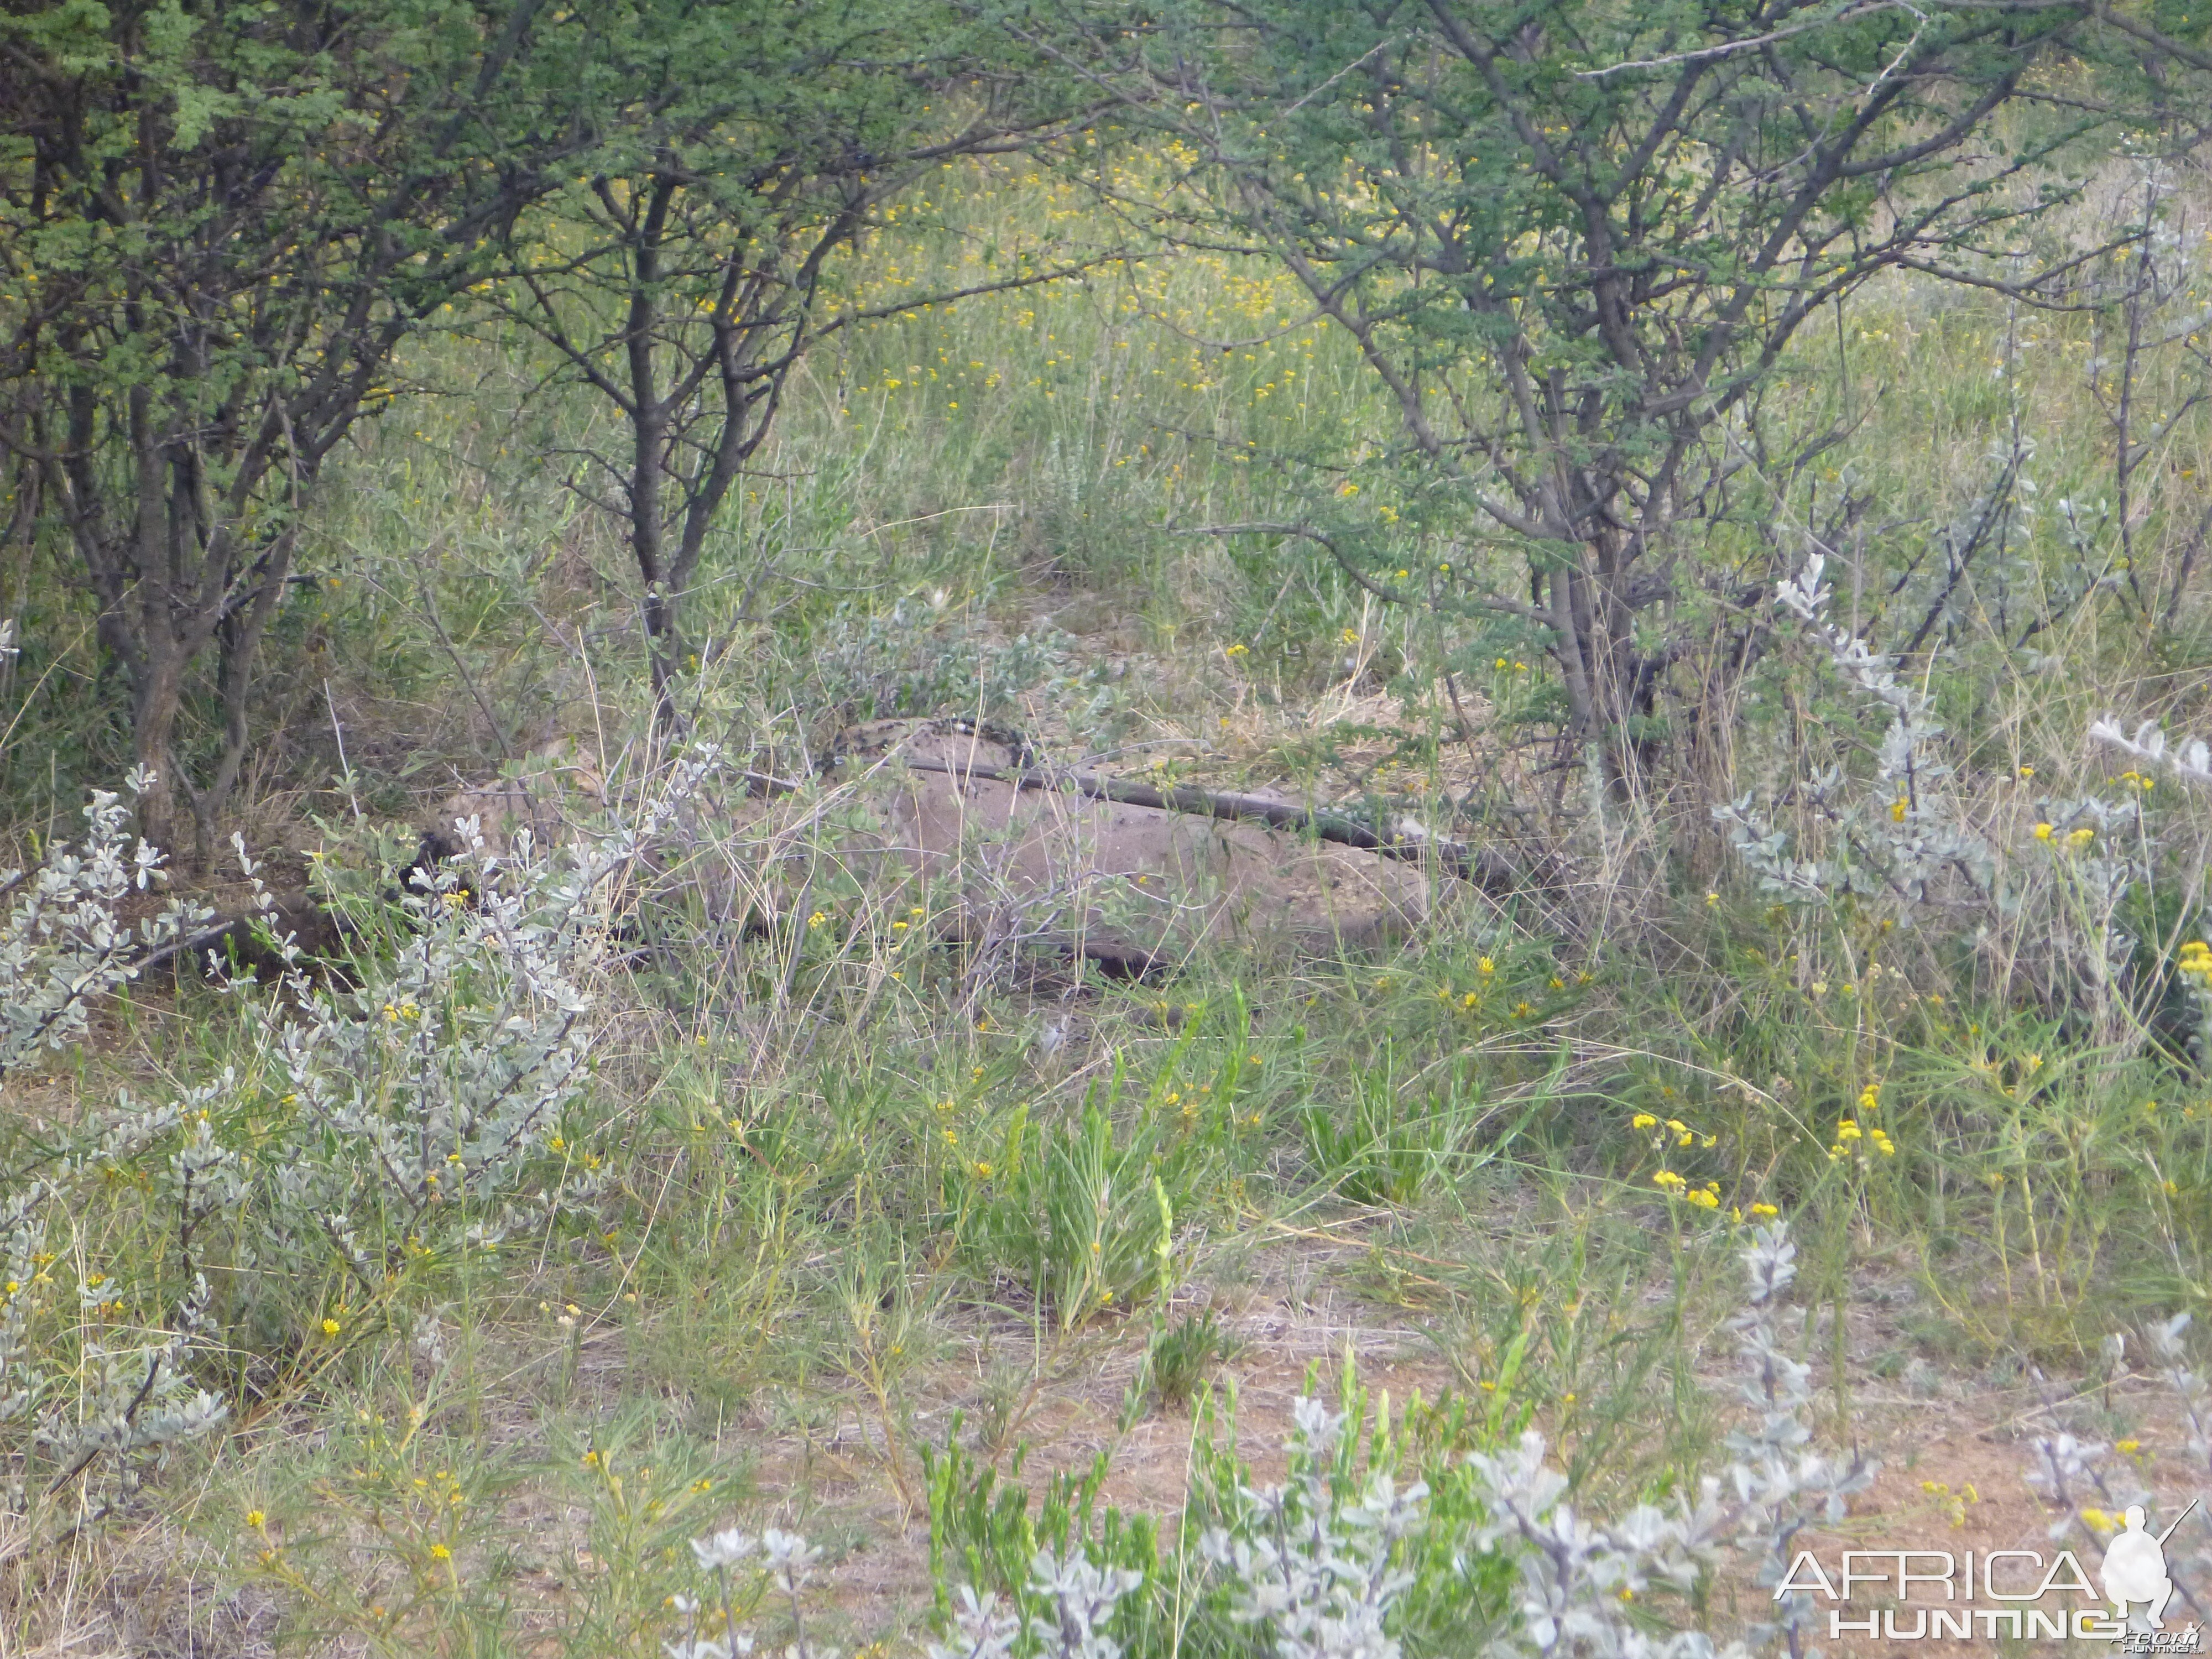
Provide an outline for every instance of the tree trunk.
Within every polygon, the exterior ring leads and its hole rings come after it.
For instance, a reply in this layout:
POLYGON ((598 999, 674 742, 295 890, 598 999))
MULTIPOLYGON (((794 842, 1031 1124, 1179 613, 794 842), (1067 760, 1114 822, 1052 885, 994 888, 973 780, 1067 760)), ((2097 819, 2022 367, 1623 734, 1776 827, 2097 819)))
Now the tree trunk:
POLYGON ((161 850, 173 853, 178 846, 178 779, 173 775, 173 735, 181 699, 183 664, 162 641, 149 638, 144 641, 148 657, 134 696, 133 720, 134 753, 137 762, 154 777, 138 800, 139 833, 161 850))

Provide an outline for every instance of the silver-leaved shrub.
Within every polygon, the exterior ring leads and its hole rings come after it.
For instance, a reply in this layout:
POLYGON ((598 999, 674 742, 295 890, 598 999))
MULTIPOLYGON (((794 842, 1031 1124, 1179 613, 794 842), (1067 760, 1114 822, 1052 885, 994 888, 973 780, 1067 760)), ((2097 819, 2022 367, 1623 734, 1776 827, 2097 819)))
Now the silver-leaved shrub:
MULTIPOLYGON (((705 750, 685 757, 632 821, 570 847, 493 855, 475 821, 457 824, 464 850, 403 895, 387 948, 362 948, 336 972, 315 972, 289 937, 270 941, 283 965, 270 983, 212 965, 231 1061, 213 1076, 162 1097, 121 1092, 112 1108, 55 1133, 44 1167, 0 1200, 0 1498, 10 1509, 52 1508, 64 1528, 113 1510, 175 1447, 217 1426, 225 1407, 205 1380, 244 1379, 264 1389, 337 1362, 353 1342, 395 1329, 435 1352, 441 1291, 454 1268, 587 1206, 604 1183, 600 1161, 569 1121, 584 1093, 601 1024, 597 993, 637 860, 716 764, 705 750), (101 1261, 70 1295, 53 1276, 64 1254, 55 1242, 94 1183, 139 1192, 161 1256, 101 1261), (152 1304, 170 1310, 155 1321, 125 1316, 152 1304), (272 1304, 267 1286, 305 1287, 272 1304)), ((58 849, 8 921, 11 982, 31 988, 34 1017, 8 1024, 9 1057, 82 1030, 89 1000, 129 978, 136 957, 200 919, 179 909, 133 945, 112 920, 113 902, 161 862, 143 843, 125 857, 119 802, 100 796, 85 849, 58 849)), ((241 842, 238 853, 264 921, 276 908, 241 842)), ((77 1238, 71 1255, 96 1261, 103 1242, 77 1238)))

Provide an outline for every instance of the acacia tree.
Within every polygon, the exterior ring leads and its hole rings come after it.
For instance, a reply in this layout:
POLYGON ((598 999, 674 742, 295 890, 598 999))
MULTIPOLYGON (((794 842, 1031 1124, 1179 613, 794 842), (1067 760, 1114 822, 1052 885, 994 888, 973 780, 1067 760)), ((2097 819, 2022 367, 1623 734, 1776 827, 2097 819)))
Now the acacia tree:
MULTIPOLYGON (((673 684, 684 655, 678 617, 724 503, 764 440, 791 372, 824 336, 876 313, 848 303, 826 314, 831 258, 947 162, 1039 142, 1084 100, 1065 85, 1023 77, 1002 34, 981 29, 939 0, 724 0, 678 3, 635 0, 593 10, 588 27, 630 58, 631 73, 592 118, 605 141, 574 167, 544 214, 518 226, 497 304, 554 349, 557 382, 586 386, 617 414, 611 441, 585 449, 576 489, 622 526, 636 563, 647 651, 658 718, 674 722, 673 684)), ((1084 261, 1022 261, 1015 272, 946 294, 910 295, 890 310, 1052 279, 1084 261)))
MULTIPOLYGON (((2049 166, 2109 113, 2050 93, 2045 70, 2106 40, 2143 50, 2157 30, 2100 23, 2106 7, 2039 0, 1183 0, 1141 28, 1121 9, 1034 4, 1003 16, 1017 37, 1114 93, 1192 160, 1180 222, 1187 236, 1269 255, 1295 274, 1316 310, 1349 333, 1395 410, 1403 437, 1399 486, 1426 528, 1461 550, 1430 570, 1431 602, 1526 627, 1555 660, 1571 735, 1602 745, 1613 783, 1626 787, 1660 729, 1656 691, 1688 635, 1665 621, 1698 586, 1701 535, 1741 495, 1769 513, 1833 431, 1787 434, 1764 417, 1760 393, 1802 328, 1879 271, 1902 267, 1990 278, 1978 261, 2058 199, 2049 166)), ((1382 598, 1411 599, 1399 538, 1361 534, 1320 489, 1304 518, 1253 527, 1313 536, 1382 598)), ((2039 279, 2005 278, 2033 299, 2039 279)))
POLYGON ((554 50, 565 31, 541 19, 542 0, 295 0, 261 5, 121 0, 109 6, 39 3, 0 15, 0 264, 9 300, 0 303, 0 443, 17 464, 19 507, 57 526, 98 606, 100 641, 128 681, 136 757, 155 777, 140 803, 143 833, 168 842, 179 792, 194 811, 203 857, 247 748, 248 689, 263 636, 287 583, 318 473, 362 413, 386 401, 392 351, 444 300, 480 276, 488 240, 544 187, 545 166, 589 137, 571 114, 593 66, 554 50), (222 732, 204 771, 179 753, 179 715, 209 653, 222 732))

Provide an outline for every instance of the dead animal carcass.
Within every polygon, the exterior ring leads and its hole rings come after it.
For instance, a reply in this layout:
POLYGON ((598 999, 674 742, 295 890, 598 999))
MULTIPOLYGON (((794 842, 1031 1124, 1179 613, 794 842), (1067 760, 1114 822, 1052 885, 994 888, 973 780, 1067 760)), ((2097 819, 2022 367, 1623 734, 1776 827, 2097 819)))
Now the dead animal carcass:
POLYGON ((1011 745, 970 732, 928 725, 858 732, 839 769, 882 816, 882 831, 850 852, 856 869, 873 867, 896 884, 924 884, 941 904, 951 899, 960 933, 983 945, 1030 945, 1080 955, 1124 972, 1170 965, 1209 945, 1321 951, 1370 946, 1399 936, 1429 912, 1430 879, 1421 868, 1249 819, 1232 819, 1087 794, 1080 781, 1020 766, 1011 745))
MULTIPOLYGON (((653 858, 660 879, 685 885, 712 914, 773 931, 838 890, 890 919, 921 911, 933 931, 995 952, 1035 951, 1082 956, 1121 973, 1170 967, 1210 945, 1330 951, 1388 942, 1429 914, 1432 883, 1423 866, 1262 821, 1277 805, 1245 798, 1158 791, 1027 767, 1012 745, 944 721, 886 721, 848 732, 834 767, 806 787, 721 790, 711 784, 674 819, 668 844, 653 858), (1176 810, 1170 796, 1195 795, 1213 810, 1176 810)), ((450 836, 455 817, 477 817, 495 853, 525 823, 543 844, 562 818, 601 803, 598 775, 573 763, 539 776, 457 795, 439 808, 425 834, 450 836)))

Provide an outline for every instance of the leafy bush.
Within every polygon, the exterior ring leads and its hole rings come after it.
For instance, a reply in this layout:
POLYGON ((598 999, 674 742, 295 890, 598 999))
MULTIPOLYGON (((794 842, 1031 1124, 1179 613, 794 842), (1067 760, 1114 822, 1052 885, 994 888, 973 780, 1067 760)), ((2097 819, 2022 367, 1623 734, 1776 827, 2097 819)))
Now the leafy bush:
POLYGON ((1190 1405, 1213 1368, 1238 1352, 1240 1346, 1218 1322, 1212 1310, 1208 1308, 1170 1324, 1158 1325, 1148 1342, 1141 1372, 1163 1407, 1177 1407, 1190 1405))
MULTIPOLYGON (((165 1099, 119 1095, 113 1108, 59 1135, 50 1164, 0 1206, 5 1301, 0 1317, 0 1449, 9 1507, 25 1510, 82 1480, 79 1515, 111 1512, 169 1449, 216 1427, 225 1404, 196 1381, 223 1362, 246 1369, 234 1379, 265 1394, 329 1370, 368 1335, 394 1332, 437 1352, 441 1275, 587 1202, 605 1184, 602 1159, 564 1120, 580 1097, 597 1027, 590 983, 606 947, 617 878, 714 764, 702 754, 688 759, 636 824, 571 852, 540 856, 524 836, 513 860, 491 857, 475 823, 462 825, 466 850, 398 901, 404 918, 390 955, 364 950, 349 963, 354 981, 310 976, 290 939, 272 941, 289 966, 272 987, 246 977, 225 982, 240 1060, 165 1099), (151 1251, 119 1238, 74 1240, 74 1254, 98 1262, 70 1303, 52 1283, 58 1241, 93 1188, 137 1192, 151 1251), (131 1307, 158 1297, 173 1311, 150 1331, 128 1316, 131 1307), (284 1285, 300 1289, 297 1305, 270 1300, 284 1285)), ((58 851, 10 922, 35 1018, 13 1029, 20 1046, 82 1027, 85 1000, 131 971, 109 908, 123 886, 119 805, 96 799, 88 854, 58 851)), ((240 841, 238 854, 264 915, 274 905, 240 841)), ((189 913, 175 909, 162 926, 173 936, 189 913)), ((141 842, 137 869, 159 863, 141 842)))
POLYGON ((1062 1331, 1104 1308, 1124 1307, 1164 1285, 1172 1251, 1173 1212, 1170 1198, 1153 1161, 1158 1133, 1142 1122, 1120 1137, 1103 1107, 1093 1101, 1076 1121, 1056 1131, 1031 1124, 1028 1146, 1008 1149, 1006 1172, 970 1231, 971 1245, 988 1261, 1020 1275, 1062 1331))
POLYGON ((942 1452, 924 1448, 930 1519, 930 1560, 939 1619, 954 1620, 963 1607, 954 1589, 959 1580, 971 1607, 975 1595, 1022 1601, 1033 1564, 1047 1552, 1061 1560, 1082 1554, 1115 1570, 1149 1571, 1158 1560, 1158 1531, 1149 1519, 1099 1504, 1110 1461, 1101 1452, 1086 1468, 1059 1473, 1046 1480, 1032 1515, 1030 1492, 1020 1482, 1028 1449, 1017 1447, 1003 1483, 996 1470, 957 1444, 958 1422, 942 1452))
MULTIPOLYGON (((83 1036, 89 1006, 137 975, 143 957, 178 939, 209 917, 207 909, 176 899, 136 929, 120 921, 116 908, 133 890, 142 893, 165 878, 163 854, 140 836, 133 846, 126 827, 131 813, 118 793, 102 790, 84 810, 89 830, 82 846, 56 845, 36 871, 0 871, 0 895, 10 900, 0 926, 0 1080, 15 1072, 43 1048, 58 1048, 83 1036)), ((125 781, 134 800, 151 786, 151 774, 137 768, 125 781)), ((0 658, 7 654, 10 625, 0 626, 0 658)))
POLYGON ((1378 1061, 1348 1079, 1349 1100, 1314 1099, 1302 1107, 1300 1115, 1317 1170, 1346 1198, 1363 1203, 1408 1205, 1450 1183, 1483 1114, 1458 1071, 1418 1086, 1401 1078, 1393 1052, 1386 1047, 1378 1061))
POLYGON ((1002 645, 980 640, 939 605, 918 598, 902 598, 884 611, 842 605, 822 628, 807 669, 814 679, 810 702, 844 722, 888 717, 959 714, 982 720, 1002 716, 1014 708, 1017 696, 1047 678, 1068 643, 1054 635, 1021 635, 1002 645))
MULTIPOLYGON (((207 1097, 199 1094, 149 1121, 112 1125, 92 1147, 63 1141, 46 1152, 53 1172, 31 1172, 0 1198, 0 1508, 18 1513, 85 1476, 82 1512, 103 1515, 129 1495, 173 1446, 210 1432, 224 1418, 223 1402, 189 1382, 185 1362, 208 1337, 208 1281, 193 1271, 164 1328, 149 1330, 113 1316, 123 1310, 108 1273, 87 1273, 71 1297, 54 1278, 64 1255, 52 1237, 52 1212, 70 1204, 75 1183, 96 1160, 138 1158, 207 1097)), ((137 930, 118 921, 118 905, 162 878, 162 855, 141 837, 132 848, 125 827, 130 813, 117 793, 99 791, 85 811, 89 830, 82 846, 56 845, 37 871, 0 873, 0 893, 15 893, 0 925, 0 1080, 40 1053, 82 1036, 93 1002, 136 975, 146 952, 177 942, 208 913, 175 899, 137 930)), ((189 1145, 180 1145, 160 1173, 191 1194, 207 1158, 203 1113, 189 1145)), ((134 799, 151 782, 142 769, 126 781, 134 799)), ((186 1235, 191 1212, 206 1200, 187 1196, 186 1235)), ((0 653, 8 649, 11 631, 0 627, 0 653)))
POLYGON ((1177 1216, 1191 1211, 1238 1126, 1259 1121, 1249 1103, 1258 1074, 1249 1060, 1249 1013, 1237 1000, 1224 1024, 1224 1053, 1210 1076, 1191 1063, 1205 1022, 1194 1018, 1149 1079, 1134 1081, 1120 1057, 1109 1078, 1087 1089, 1082 1110, 1066 1119, 1042 1119, 1024 1104, 999 1124, 969 1131, 970 1190, 958 1224, 962 1249, 978 1275, 1015 1279, 1063 1334, 1105 1310, 1124 1311, 1172 1285, 1177 1216))

